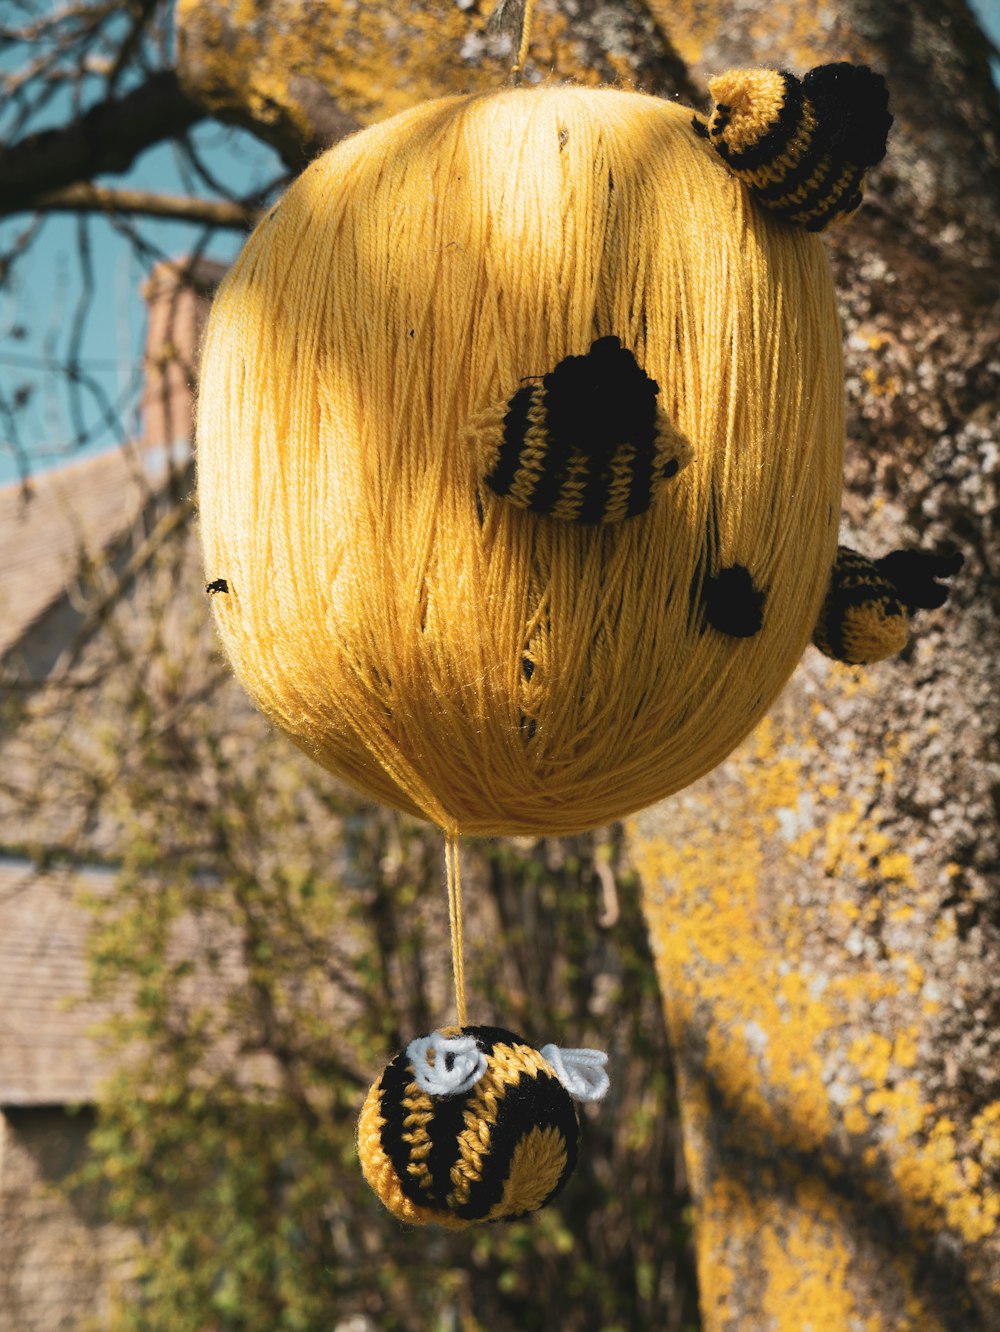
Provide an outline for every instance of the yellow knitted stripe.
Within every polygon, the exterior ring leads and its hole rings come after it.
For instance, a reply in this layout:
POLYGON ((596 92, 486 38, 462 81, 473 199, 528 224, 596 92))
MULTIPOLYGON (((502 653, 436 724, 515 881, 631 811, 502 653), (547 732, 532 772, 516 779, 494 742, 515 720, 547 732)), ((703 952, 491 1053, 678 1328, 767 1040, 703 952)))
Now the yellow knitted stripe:
MULTIPOLYGON (((779 198, 767 201, 769 207, 784 211, 807 197, 823 184, 833 167, 833 161, 829 154, 825 154, 816 162, 813 172, 800 186, 779 198)), ((826 208, 829 198, 829 193, 825 193, 822 197, 820 206, 826 208)))
POLYGON ((543 1129, 535 1126, 523 1137, 515 1149, 501 1200, 490 1209, 486 1219, 490 1220, 537 1210, 558 1184, 567 1166, 566 1144, 562 1134, 555 1126, 543 1129))
POLYGON ((508 499, 520 507, 528 508, 535 485, 544 472, 550 451, 549 441, 545 423, 545 416, 542 389, 536 386, 532 391, 533 395, 528 414, 528 426, 520 453, 519 466, 508 499))
POLYGON ((720 118, 719 106, 727 107, 728 122, 722 136, 729 150, 735 154, 743 152, 758 142, 779 118, 785 100, 785 80, 778 71, 763 69, 730 70, 709 80, 708 86, 710 94, 717 105, 710 119, 710 131, 720 118))
POLYGON ((850 607, 845 611, 843 626, 843 659, 854 664, 868 664, 880 661, 899 652, 905 647, 909 637, 908 618, 905 614, 887 614, 885 600, 879 600, 857 607, 850 607))
POLYGON ((812 209, 794 214, 792 218, 795 222, 803 223, 829 212, 832 204, 836 203, 856 181, 858 169, 856 165, 848 163, 841 168, 840 174, 836 177, 828 190, 812 209))
POLYGON ((466 428, 466 438, 471 449, 476 456, 481 459, 481 471, 483 476, 488 476, 495 468, 498 460, 503 434, 504 419, 509 406, 505 400, 492 405, 476 415, 466 428))
POLYGON ((421 1090, 416 1082, 412 1082, 407 1087, 402 1103, 404 1113, 402 1138, 410 1147, 410 1160, 407 1171, 425 1192, 431 1192, 431 1176, 427 1160, 433 1145, 427 1128, 434 1118, 434 1109, 430 1096, 421 1090))
POLYGON ((571 521, 575 520, 581 508, 584 496, 586 482, 590 468, 590 463, 587 457, 580 453, 574 453, 571 457, 568 465, 564 482, 560 490, 560 496, 552 511, 552 515, 562 520, 571 521))
POLYGON ((654 447, 652 490, 654 497, 662 485, 670 479, 663 476, 663 469, 669 461, 677 461, 679 472, 689 465, 694 455, 694 451, 688 441, 677 429, 665 412, 659 411, 657 415, 657 426, 654 447))
POLYGON ((357 1135, 357 1150, 364 1177, 371 1188, 391 1213, 405 1223, 415 1225, 436 1223, 448 1228, 465 1228, 469 1223, 448 1213, 418 1206, 404 1193, 392 1162, 382 1148, 381 1131, 386 1121, 381 1112, 382 1088, 380 1079, 369 1091, 359 1119, 357 1135))
MULTIPOLYGON (((811 149, 816 128, 816 117, 811 103, 804 97, 801 119, 796 133, 782 154, 768 163, 752 170, 740 170, 736 173, 750 187, 762 188, 779 182, 794 169, 811 149)), ((775 207, 775 203, 768 200, 768 206, 775 207)))
POLYGON ((625 444, 616 450, 611 463, 611 475, 603 521, 608 522, 620 521, 626 516, 633 476, 633 465, 636 455, 635 447, 625 444))
POLYGON ((495 1124, 501 1103, 508 1087, 515 1085, 524 1073, 535 1077, 541 1072, 551 1075, 551 1067, 538 1051, 528 1046, 511 1046, 501 1043, 493 1047, 487 1072, 479 1081, 464 1113, 465 1128, 457 1139, 458 1155, 451 1171, 453 1188, 447 1199, 448 1209, 455 1210, 468 1204, 472 1186, 482 1177, 484 1159, 489 1155, 491 1141, 491 1127, 495 1124))

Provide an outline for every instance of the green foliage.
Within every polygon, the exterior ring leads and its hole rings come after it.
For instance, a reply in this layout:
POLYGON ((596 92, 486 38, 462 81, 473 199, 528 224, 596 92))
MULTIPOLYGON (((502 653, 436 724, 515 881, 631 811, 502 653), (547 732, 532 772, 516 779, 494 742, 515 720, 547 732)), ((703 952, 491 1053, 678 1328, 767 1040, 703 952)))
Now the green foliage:
POLYGON ((535 1041, 610 1048, 613 1091, 608 1103, 585 1111, 581 1166, 558 1203, 530 1220, 458 1233, 403 1229, 375 1200, 362 1180, 353 1145, 356 1117, 368 1086, 398 1047, 453 1017, 441 836, 424 824, 361 804, 265 728, 221 671, 193 665, 213 652, 202 631, 187 623, 121 655, 121 704, 112 733, 116 752, 126 756, 107 795, 119 824, 124 860, 113 892, 93 901, 92 972, 95 993, 117 1004, 106 1034, 120 1058, 120 1071, 105 1090, 84 1182, 99 1185, 111 1214, 137 1235, 128 1283, 112 1317, 115 1332, 306 1332, 365 1329, 608 1332, 632 1328, 686 1329, 696 1326, 693 1275, 667 1048, 634 876, 628 873, 618 832, 525 843, 486 841, 463 846, 470 1019, 504 1024, 535 1041))

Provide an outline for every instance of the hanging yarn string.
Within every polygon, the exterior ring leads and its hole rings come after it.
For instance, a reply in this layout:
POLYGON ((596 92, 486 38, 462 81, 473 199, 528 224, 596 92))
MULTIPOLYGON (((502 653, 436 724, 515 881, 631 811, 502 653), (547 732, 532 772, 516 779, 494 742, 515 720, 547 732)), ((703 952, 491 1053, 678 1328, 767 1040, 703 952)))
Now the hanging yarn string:
POLYGON ((529 49, 531 29, 535 0, 498 0, 487 23, 487 32, 491 34, 508 34, 517 40, 514 62, 511 67, 511 79, 514 86, 519 86, 529 49))
POLYGON ((446 835, 445 846, 446 871, 448 898, 450 935, 451 939, 456 1009, 458 1026, 464 1026, 466 1022, 466 1009, 464 963, 464 939, 460 861, 458 839, 452 832, 446 835))

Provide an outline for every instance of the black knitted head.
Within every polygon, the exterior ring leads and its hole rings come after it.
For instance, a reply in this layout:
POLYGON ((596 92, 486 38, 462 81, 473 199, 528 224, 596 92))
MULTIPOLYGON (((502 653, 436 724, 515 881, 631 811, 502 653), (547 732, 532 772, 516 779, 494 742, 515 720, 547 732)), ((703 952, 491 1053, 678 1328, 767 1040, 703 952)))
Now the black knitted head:
POLYGON ((655 434, 658 385, 640 367, 634 355, 613 336, 605 336, 595 341, 585 355, 565 357, 543 380, 547 428, 554 452, 565 453, 576 450, 596 460, 608 457, 619 444, 628 443, 641 447, 650 447, 655 434))
POLYGON ((867 67, 843 62, 816 67, 802 78, 803 90, 813 104, 825 146, 835 158, 863 167, 870 167, 881 161, 886 154, 887 136, 894 117, 888 112, 889 92, 884 78, 867 67))

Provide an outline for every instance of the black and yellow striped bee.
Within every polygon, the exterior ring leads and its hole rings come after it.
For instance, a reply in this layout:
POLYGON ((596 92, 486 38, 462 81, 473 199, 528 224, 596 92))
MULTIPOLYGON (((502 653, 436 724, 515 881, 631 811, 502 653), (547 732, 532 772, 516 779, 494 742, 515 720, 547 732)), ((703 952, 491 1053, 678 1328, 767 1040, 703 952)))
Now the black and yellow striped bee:
POLYGON ((883 159, 892 118, 888 111, 888 91, 883 77, 864 66, 839 63, 814 68, 800 80, 790 72, 761 69, 729 71, 708 83, 715 105, 706 127, 696 117, 695 128, 707 135, 716 151, 751 192, 755 201, 795 225, 819 232, 860 205, 866 170, 883 159))
POLYGON ((574 1101, 542 1053, 511 1032, 497 1027, 470 1026, 445 1029, 443 1037, 470 1036, 485 1057, 485 1070, 472 1086, 456 1095, 431 1095, 420 1087, 408 1049, 395 1056, 371 1088, 358 1121, 358 1152, 366 1180, 389 1210, 403 1222, 462 1228, 480 1221, 511 1220, 544 1207, 564 1186, 576 1166, 579 1129, 574 1101))
POLYGON ((534 513, 582 523, 614 522, 646 512, 661 487, 690 461, 694 450, 658 407, 658 387, 615 336, 596 339, 587 354, 565 357, 548 373, 477 419, 472 430, 486 441, 485 484, 497 495, 534 513))
POLYGON ((842 545, 838 551, 828 591, 813 636, 813 642, 827 656, 852 664, 871 664, 903 650, 909 640, 909 618, 916 610, 941 607, 949 592, 938 580, 954 576, 962 566, 962 556, 956 552, 897 550, 874 562, 842 545))

